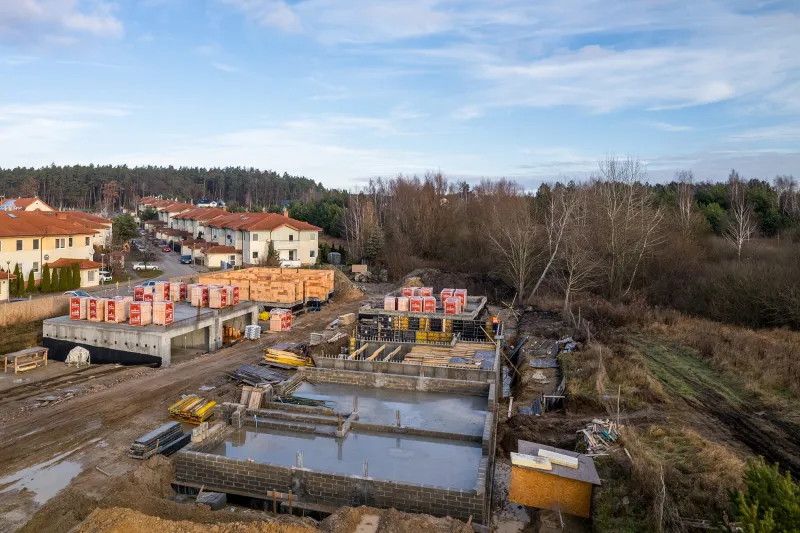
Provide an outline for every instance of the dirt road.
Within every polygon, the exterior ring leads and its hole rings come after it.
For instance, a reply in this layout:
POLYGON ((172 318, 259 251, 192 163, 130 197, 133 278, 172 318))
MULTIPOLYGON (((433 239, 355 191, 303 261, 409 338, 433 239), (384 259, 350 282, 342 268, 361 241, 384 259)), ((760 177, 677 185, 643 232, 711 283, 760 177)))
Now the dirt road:
POLYGON ((127 450, 134 439, 167 421, 167 408, 183 394, 199 393, 219 401, 232 401, 237 387, 227 381, 224 372, 244 364, 256 362, 263 353, 263 348, 278 342, 307 340, 311 332, 320 330, 338 315, 358 310, 359 301, 329 303, 318 312, 298 317, 291 332, 264 335, 260 341, 241 343, 213 354, 197 358, 162 369, 105 367, 81 374, 71 373, 70 378, 56 377, 44 380, 37 387, 27 382, 0 392, 0 526, 1 533, 16 531, 29 521, 48 497, 67 485, 92 497, 97 497, 114 488, 115 480, 140 464, 126 456, 127 450), (64 397, 66 388, 77 388, 70 399, 42 407, 32 407, 38 397, 49 395, 64 397), (41 464, 54 459, 70 468, 55 469, 41 464), (199 387, 217 387, 207 392, 200 392, 199 387))

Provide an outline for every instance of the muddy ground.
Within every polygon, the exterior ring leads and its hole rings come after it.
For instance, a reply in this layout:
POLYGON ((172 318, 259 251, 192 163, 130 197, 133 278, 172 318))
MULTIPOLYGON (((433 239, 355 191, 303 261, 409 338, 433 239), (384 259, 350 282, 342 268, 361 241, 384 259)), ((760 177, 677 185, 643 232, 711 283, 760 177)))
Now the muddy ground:
POLYGON ((344 298, 323 307, 320 312, 299 316, 290 332, 264 334, 261 340, 242 342, 222 350, 162 369, 106 366, 80 370, 68 370, 63 363, 54 362, 38 377, 38 371, 30 372, 0 390, 0 450, 0 532, 24 531, 34 533, 64 533, 89 514, 100 498, 117 489, 122 479, 141 464, 125 455, 133 440, 167 421, 167 408, 184 394, 197 393, 218 401, 233 401, 238 387, 227 379, 225 372, 244 364, 255 364, 263 354, 264 347, 287 341, 307 341, 311 332, 321 330, 337 316, 358 310, 359 300, 344 298), (37 398, 54 397, 50 403, 37 402, 37 398), (43 501, 68 485, 70 489, 43 501), (38 511, 39 518, 24 527, 38 511), (55 464, 36 468, 56 458, 55 464), (209 391, 201 391, 201 387, 216 387, 209 391), (22 482, 16 479, 24 469, 22 482))

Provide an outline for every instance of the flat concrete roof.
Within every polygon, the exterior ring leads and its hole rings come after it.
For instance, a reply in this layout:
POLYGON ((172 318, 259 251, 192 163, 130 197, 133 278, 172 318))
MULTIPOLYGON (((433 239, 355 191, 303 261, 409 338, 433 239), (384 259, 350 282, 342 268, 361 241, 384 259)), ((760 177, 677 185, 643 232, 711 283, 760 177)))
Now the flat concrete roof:
POLYGON ((133 326, 128 323, 92 322, 85 320, 73 320, 67 315, 44 320, 45 324, 65 325, 77 328, 89 327, 95 329, 119 331, 129 331, 162 333, 173 328, 180 328, 202 320, 218 316, 223 318, 237 316, 253 310, 259 304, 249 301, 245 301, 234 306, 221 309, 201 308, 198 315, 198 309, 185 302, 176 302, 174 309, 174 323, 166 326, 152 324, 147 326, 133 326))
POLYGON ((414 313, 407 311, 387 310, 383 309, 383 299, 371 299, 363 306, 359 310, 359 315, 373 315, 406 316, 416 318, 429 318, 463 320, 475 320, 487 304, 487 297, 469 296, 466 307, 461 314, 445 314, 443 310, 437 297, 437 311, 433 313, 414 313))

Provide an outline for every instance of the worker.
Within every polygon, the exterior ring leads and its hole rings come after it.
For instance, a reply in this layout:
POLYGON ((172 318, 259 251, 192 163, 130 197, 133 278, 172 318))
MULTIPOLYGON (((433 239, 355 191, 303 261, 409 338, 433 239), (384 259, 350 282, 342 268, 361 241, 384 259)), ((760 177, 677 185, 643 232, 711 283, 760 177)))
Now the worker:
POLYGON ((498 317, 496 316, 492 316, 492 329, 494 334, 497 334, 499 329, 499 324, 500 322, 498 317))

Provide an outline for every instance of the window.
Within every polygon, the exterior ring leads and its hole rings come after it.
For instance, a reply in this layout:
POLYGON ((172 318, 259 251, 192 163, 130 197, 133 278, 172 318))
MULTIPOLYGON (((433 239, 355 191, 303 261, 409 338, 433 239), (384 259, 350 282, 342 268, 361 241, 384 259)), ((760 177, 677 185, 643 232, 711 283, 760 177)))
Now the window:
POLYGON ((85 237, 85 246, 89 246, 90 244, 90 237, 85 237))
POLYGON ((23 250, 23 240, 17 240, 16 243, 16 250, 19 251, 23 250))
POLYGON ((310 253, 310 257, 313 258, 316 256, 316 252, 315 250, 311 250, 310 253))
POLYGON ((69 244, 68 242, 69 247, 73 247, 73 238, 71 237, 69 237, 69 244))
POLYGON ((253 259, 258 259, 258 253, 259 252, 255 251, 251 253, 253 254, 252 255, 253 259))
POLYGON ((40 242, 39 239, 34 239, 33 242, 33 248, 34 250, 38 250, 40 246, 40 242))
POLYGON ((253 233, 252 236, 252 241, 258 241, 258 235, 257 233, 253 233))
POLYGON ((229 261, 231 264, 235 264, 235 255, 230 255, 229 257, 229 261))
POLYGON ((316 232, 312 232, 311 235, 311 240, 316 240, 317 236, 316 232))
POLYGON ((39 264, 38 262, 34 262, 32 268, 33 272, 38 272, 39 270, 39 264))
POLYGON ((55 245, 56 249, 64 248, 64 239, 56 238, 55 241, 55 245))
POLYGON ((289 253, 289 260, 293 260, 296 258, 294 257, 295 253, 294 250, 290 250, 289 253))
POLYGON ((289 241, 293 241, 294 239, 294 235, 291 235, 290 233, 289 237, 289 241))
POLYGON ((93 282, 94 280, 94 276, 95 272, 94 270, 90 270, 88 271, 87 272, 87 281, 89 282, 93 282))

